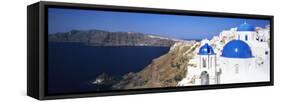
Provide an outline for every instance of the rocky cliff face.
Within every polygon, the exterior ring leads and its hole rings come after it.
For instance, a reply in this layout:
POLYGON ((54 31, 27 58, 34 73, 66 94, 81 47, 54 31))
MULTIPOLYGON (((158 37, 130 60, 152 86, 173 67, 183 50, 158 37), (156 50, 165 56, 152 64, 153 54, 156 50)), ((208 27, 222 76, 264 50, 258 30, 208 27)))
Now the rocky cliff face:
POLYGON ((49 41, 54 42, 79 42, 94 46, 171 46, 176 42, 180 40, 175 39, 171 39, 169 38, 152 35, 140 33, 128 32, 111 32, 99 30, 88 30, 84 31, 80 30, 73 30, 69 32, 68 32, 52 34, 49 35, 49 41))
POLYGON ((184 42, 180 42, 176 43, 171 47, 169 52, 167 54, 163 55, 158 58, 154 59, 148 66, 141 71, 137 73, 129 73, 123 76, 123 79, 118 83, 114 85, 113 84, 113 88, 118 89, 126 89, 145 88, 166 87, 175 87, 179 81, 183 79, 184 78, 186 73, 186 69, 189 63, 189 60, 195 55, 194 50, 200 45, 193 41, 186 41, 184 42))

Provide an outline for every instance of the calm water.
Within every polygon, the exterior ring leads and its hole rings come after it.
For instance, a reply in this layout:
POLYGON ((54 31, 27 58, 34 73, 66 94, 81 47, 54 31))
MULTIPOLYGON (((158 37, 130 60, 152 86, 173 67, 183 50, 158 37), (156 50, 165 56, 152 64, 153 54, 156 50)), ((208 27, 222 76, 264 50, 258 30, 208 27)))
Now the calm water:
POLYGON ((137 72, 141 70, 151 63, 152 59, 156 58, 168 52, 170 48, 166 47, 105 47, 89 46, 79 43, 59 43, 49 42, 48 55, 48 90, 49 94, 59 93, 78 92, 98 91, 96 86, 89 82, 95 80, 96 77, 104 72, 108 74, 116 77, 120 77, 125 74, 129 72, 137 72))

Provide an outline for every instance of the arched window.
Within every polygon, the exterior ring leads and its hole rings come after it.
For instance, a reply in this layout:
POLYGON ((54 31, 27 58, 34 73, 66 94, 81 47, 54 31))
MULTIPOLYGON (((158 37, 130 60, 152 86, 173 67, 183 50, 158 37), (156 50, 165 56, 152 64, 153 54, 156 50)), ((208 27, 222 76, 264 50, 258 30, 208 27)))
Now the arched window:
POLYGON ((200 77, 201 81, 201 85, 209 85, 209 75, 207 71, 203 71, 203 73, 202 71, 200 77))
POLYGON ((206 68, 206 63, 207 65, 206 59, 207 58, 203 58, 203 68, 206 68))
POLYGON ((248 35, 245 35, 245 41, 248 41, 248 35))

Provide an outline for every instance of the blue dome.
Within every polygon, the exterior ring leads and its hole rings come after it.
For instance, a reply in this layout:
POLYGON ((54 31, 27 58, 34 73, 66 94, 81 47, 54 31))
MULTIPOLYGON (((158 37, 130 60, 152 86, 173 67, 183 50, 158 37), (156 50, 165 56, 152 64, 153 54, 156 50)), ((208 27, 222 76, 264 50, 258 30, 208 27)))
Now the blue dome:
POLYGON ((240 25, 237 29, 237 31, 255 31, 255 27, 250 25, 245 22, 245 23, 240 25))
POLYGON ((205 44, 199 49, 199 53, 197 54, 202 55, 211 55, 215 54, 213 49, 210 45, 206 43, 207 44, 205 44))
POLYGON ((222 54, 221 56, 231 58, 249 58, 253 57, 252 54, 251 48, 250 48, 248 44, 243 41, 239 40, 233 40, 229 42, 223 47, 222 54))

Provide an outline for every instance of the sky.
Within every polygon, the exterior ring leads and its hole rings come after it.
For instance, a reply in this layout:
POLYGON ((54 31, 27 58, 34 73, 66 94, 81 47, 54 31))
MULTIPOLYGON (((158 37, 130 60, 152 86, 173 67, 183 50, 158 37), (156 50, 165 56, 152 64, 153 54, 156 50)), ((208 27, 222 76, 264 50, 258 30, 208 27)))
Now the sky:
POLYGON ((233 18, 211 17, 197 16, 175 15, 154 14, 144 13, 121 12, 89 10, 75 9, 52 8, 48 8, 48 30, 49 34, 54 34, 60 32, 67 32, 73 30, 89 30, 93 29, 110 31, 113 32, 137 32, 149 34, 154 34, 173 38, 184 39, 199 39, 210 38, 214 36, 219 34, 223 30, 227 30, 231 28, 236 27, 245 22, 251 25, 260 27, 264 27, 269 24, 269 20, 248 19, 238 18, 233 18))

